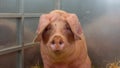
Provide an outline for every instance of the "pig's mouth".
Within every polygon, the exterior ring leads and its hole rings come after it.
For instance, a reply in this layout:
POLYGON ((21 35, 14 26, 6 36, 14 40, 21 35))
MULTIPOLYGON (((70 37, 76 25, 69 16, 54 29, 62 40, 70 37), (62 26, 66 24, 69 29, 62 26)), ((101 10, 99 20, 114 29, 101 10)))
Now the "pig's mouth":
POLYGON ((54 53, 57 54, 62 54, 62 51, 60 50, 55 50, 54 53))

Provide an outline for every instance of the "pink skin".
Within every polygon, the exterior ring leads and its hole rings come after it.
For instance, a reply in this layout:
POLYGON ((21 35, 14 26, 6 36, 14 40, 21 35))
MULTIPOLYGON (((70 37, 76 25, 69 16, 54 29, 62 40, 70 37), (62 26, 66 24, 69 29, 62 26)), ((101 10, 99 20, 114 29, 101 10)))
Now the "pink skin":
POLYGON ((44 65, 44 68, 91 68, 91 62, 87 53, 87 49, 85 40, 84 35, 82 32, 82 30, 78 19, 76 15, 74 14, 68 13, 60 10, 57 10, 53 11, 49 14, 45 14, 40 17, 40 24, 38 25, 37 34, 38 34, 35 40, 35 42, 40 42, 41 53, 44 65), (68 26, 66 26, 66 22, 67 24, 68 26))

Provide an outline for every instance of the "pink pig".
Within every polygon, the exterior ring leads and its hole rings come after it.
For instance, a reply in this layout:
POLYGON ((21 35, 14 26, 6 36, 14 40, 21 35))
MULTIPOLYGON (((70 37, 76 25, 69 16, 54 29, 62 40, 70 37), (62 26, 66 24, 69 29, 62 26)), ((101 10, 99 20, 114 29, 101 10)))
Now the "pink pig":
POLYGON ((91 68, 91 62, 88 55, 87 50, 86 43, 82 29, 79 21, 77 16, 75 14, 64 12, 66 11, 59 10, 55 10, 47 14, 43 14, 40 18, 40 19, 37 31, 37 35, 34 41, 35 42, 40 42, 40 50, 42 57, 44 65, 44 68, 91 68))

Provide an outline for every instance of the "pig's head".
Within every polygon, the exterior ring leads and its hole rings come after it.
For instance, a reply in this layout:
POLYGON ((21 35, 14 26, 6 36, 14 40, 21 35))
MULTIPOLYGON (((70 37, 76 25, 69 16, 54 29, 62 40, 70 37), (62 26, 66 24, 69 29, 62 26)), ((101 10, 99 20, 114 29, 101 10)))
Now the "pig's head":
POLYGON ((43 44, 49 49, 55 53, 61 53, 66 49, 72 46, 73 43, 74 45, 76 40, 81 40, 81 37, 80 36, 82 32, 80 24, 78 19, 76 15, 74 14, 68 13, 61 10, 55 10, 53 11, 48 14, 43 14, 40 18, 40 20, 37 31, 37 35, 34 41, 35 42, 39 42, 43 44))

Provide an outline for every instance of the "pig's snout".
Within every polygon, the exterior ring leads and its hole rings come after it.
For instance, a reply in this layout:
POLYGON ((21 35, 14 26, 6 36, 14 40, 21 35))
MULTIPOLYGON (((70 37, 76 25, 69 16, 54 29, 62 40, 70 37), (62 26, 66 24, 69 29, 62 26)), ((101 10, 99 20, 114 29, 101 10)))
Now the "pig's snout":
POLYGON ((50 44, 52 44, 50 46, 54 52, 60 52, 64 47, 64 42, 62 37, 60 36, 54 36, 50 44))

